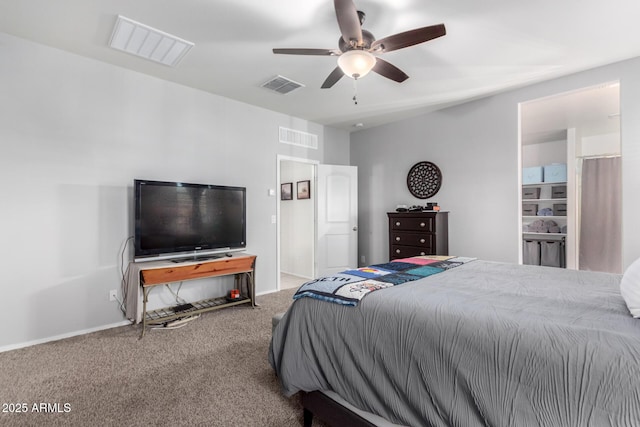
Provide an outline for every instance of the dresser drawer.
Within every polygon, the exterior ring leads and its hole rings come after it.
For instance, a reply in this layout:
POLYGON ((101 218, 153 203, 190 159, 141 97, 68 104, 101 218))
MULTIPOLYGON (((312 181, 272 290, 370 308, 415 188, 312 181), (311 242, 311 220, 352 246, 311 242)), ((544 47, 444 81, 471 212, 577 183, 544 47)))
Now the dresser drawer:
POLYGON ((435 255, 448 255, 448 212, 436 212, 387 212, 389 223, 388 235, 389 260, 416 256, 435 255))
POLYGON ((390 255, 390 259, 394 259, 401 258, 417 256, 431 255, 435 255, 435 251, 431 248, 419 247, 411 246, 391 245, 390 255))
POLYGON ((420 231, 433 232, 435 228, 434 223, 435 217, 408 217, 400 218, 396 217, 391 219, 390 226, 391 230, 396 231, 406 230, 407 231, 420 231))
POLYGON ((395 245, 416 246, 426 248, 432 248, 434 245, 434 235, 427 233, 403 232, 397 232, 395 231, 391 233, 391 243, 395 245))

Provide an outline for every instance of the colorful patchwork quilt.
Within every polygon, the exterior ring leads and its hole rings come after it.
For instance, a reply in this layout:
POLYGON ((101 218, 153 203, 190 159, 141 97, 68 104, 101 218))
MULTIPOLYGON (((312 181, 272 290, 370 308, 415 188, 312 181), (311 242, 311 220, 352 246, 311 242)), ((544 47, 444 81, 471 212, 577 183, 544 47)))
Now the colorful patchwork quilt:
POLYGON ((475 258, 448 256, 419 256, 410 258, 398 259, 388 263, 373 265, 345 271, 329 276, 318 278, 303 284, 294 295, 293 299, 308 297, 350 306, 354 306, 367 295, 372 292, 416 280, 454 268, 468 262, 475 260, 475 258))

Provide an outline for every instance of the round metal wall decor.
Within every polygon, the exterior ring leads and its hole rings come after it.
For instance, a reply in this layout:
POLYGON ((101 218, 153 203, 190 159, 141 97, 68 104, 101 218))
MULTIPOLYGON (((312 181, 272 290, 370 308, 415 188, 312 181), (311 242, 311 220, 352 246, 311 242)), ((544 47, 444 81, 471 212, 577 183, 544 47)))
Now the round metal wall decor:
POLYGON ((412 195, 420 199, 426 199, 435 195, 440 189, 442 181, 442 174, 438 166, 433 163, 426 161, 422 161, 415 164, 410 170, 407 176, 407 186, 412 195))

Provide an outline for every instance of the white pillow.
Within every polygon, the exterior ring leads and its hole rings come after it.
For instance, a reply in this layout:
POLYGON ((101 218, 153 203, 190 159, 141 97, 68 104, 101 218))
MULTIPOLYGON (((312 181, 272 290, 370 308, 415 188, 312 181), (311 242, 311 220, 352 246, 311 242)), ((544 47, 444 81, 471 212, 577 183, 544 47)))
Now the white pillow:
POLYGON ((626 303, 631 314, 635 318, 640 318, 640 259, 638 259, 628 267, 623 276, 621 281, 620 288, 621 293, 626 303))

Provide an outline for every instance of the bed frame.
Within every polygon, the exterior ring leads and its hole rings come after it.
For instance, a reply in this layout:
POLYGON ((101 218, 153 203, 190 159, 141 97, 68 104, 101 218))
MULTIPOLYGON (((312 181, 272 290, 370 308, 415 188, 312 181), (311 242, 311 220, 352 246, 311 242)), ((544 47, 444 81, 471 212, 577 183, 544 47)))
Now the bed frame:
POLYGON ((321 392, 317 391, 311 392, 301 392, 301 399, 304 411, 304 427, 312 427, 313 417, 315 415, 332 426, 370 427, 378 427, 354 412, 345 407, 321 392))

